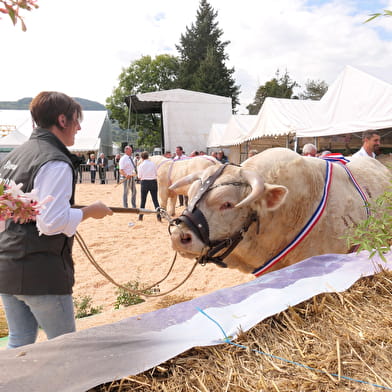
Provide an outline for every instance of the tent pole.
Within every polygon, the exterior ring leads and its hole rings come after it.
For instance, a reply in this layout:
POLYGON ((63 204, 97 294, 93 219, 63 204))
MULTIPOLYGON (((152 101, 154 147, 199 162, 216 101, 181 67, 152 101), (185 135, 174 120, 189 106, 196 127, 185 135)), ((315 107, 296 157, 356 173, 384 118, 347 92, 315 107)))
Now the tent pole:
POLYGON ((127 135, 127 144, 129 144, 130 134, 130 121, 131 105, 131 95, 130 97, 129 104, 128 115, 128 119, 127 128, 128 130, 127 135))

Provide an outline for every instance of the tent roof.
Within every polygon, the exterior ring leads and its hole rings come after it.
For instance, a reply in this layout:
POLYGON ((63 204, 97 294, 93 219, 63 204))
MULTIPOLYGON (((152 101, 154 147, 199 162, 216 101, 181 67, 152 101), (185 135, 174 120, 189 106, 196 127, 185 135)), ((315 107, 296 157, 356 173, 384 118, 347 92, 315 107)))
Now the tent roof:
POLYGON ((318 101, 275 98, 267 97, 264 102, 258 114, 253 127, 244 140, 251 140, 263 137, 284 135, 295 132, 299 129, 303 129, 312 125, 314 121, 319 121, 318 101))
POLYGON ((213 124, 210 131, 209 137, 207 143, 207 147, 226 147, 240 144, 246 139, 248 135, 250 130, 253 127, 258 116, 256 115, 232 115, 228 122, 225 124, 213 124))
POLYGON ((297 136, 306 137, 332 135, 365 131, 371 129, 383 129, 392 127, 392 85, 389 84, 377 78, 350 66, 346 66, 339 76, 329 88, 327 92, 320 101, 320 108, 322 116, 319 121, 311 124, 297 132, 297 136))
POLYGON ((160 113, 163 102, 195 103, 223 103, 225 104, 229 102, 231 105, 231 98, 199 92, 181 89, 171 89, 133 95, 128 96, 124 99, 127 105, 131 104, 131 111, 136 113, 142 113, 146 114, 151 113, 160 113))
POLYGON ((8 135, 1 138, 0 139, 0 147, 3 148, 14 148, 24 143, 24 142, 29 138, 17 130, 12 130, 8 135))
MULTIPOLYGON (((81 123, 81 130, 75 135, 75 144, 69 149, 73 151, 81 151, 96 150, 99 148, 100 144, 101 131, 107 118, 107 111, 83 111, 83 120, 81 123)), ((33 128, 33 124, 30 112, 29 110, 0 110, 0 125, 14 126, 17 131, 13 131, 8 135, 0 140, 0 141, 4 142, 4 140, 16 132, 18 132, 19 143, 12 146, 14 147, 21 144, 30 137, 33 128), (23 141, 20 135, 24 136, 25 138, 23 141)))

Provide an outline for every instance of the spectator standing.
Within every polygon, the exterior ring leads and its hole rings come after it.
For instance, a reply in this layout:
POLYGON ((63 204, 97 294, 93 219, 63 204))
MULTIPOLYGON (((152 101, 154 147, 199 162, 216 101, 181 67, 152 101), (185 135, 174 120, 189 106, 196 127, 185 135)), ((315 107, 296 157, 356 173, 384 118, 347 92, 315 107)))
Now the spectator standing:
POLYGON ((352 155, 353 157, 364 156, 368 156, 374 158, 376 157, 376 151, 379 149, 380 145, 380 136, 378 132, 373 130, 369 130, 364 132, 362 136, 363 144, 360 150, 355 153, 352 155))
POLYGON ((105 184, 106 182, 106 173, 108 166, 108 159, 106 158, 104 153, 101 153, 99 157, 97 162, 100 181, 101 184, 105 184))
POLYGON ((112 214, 111 210, 99 201, 80 209, 73 208, 76 182, 73 158, 67 147, 72 146, 77 132, 81 129, 82 108, 76 101, 64 94, 57 92, 41 92, 31 101, 30 110, 36 127, 28 140, 21 146, 13 150, 0 165, 3 182, 12 181, 23 184, 21 190, 30 193, 34 188, 40 201, 50 194, 53 198, 48 207, 42 210, 34 222, 23 223, 15 222, 11 219, 7 220, 5 230, 0 233, 0 293, 7 319, 9 331, 8 348, 14 348, 34 343, 37 337, 39 325, 50 339, 75 330, 74 307, 72 297, 72 288, 74 284, 74 265, 72 253, 74 235, 80 222, 89 218, 99 219, 112 214))
POLYGON ((258 150, 254 149, 251 149, 248 153, 248 158, 254 156, 258 154, 258 150))
MULTIPOLYGON (((172 161, 174 161, 186 159, 188 158, 185 154, 182 146, 177 146, 176 149, 176 154, 172 161)), ((186 195, 178 195, 179 199, 179 206, 188 206, 188 196, 186 195)))
POLYGON ((96 154, 90 154, 90 158, 88 159, 87 164, 88 165, 90 169, 90 173, 91 183, 95 183, 97 168, 97 161, 95 155, 96 154))
POLYGON ((136 183, 135 179, 137 174, 137 168, 132 156, 133 148, 129 145, 124 148, 124 154, 121 158, 119 162, 119 167, 122 183, 123 181, 123 207, 128 209, 128 198, 129 192, 131 189, 131 200, 132 208, 136 208, 136 183))
MULTIPOLYGON (((141 158, 142 160, 138 168, 138 178, 140 179, 141 187, 141 201, 140 208, 145 208, 148 193, 152 194, 151 195, 152 199, 155 209, 159 208, 158 196, 157 195, 158 190, 157 179, 157 169, 155 164, 149 159, 149 155, 147 151, 141 152, 141 158)), ((143 214, 139 214, 139 221, 143 221, 143 214)), ((157 216, 158 221, 162 220, 161 219, 159 212, 157 216)))
POLYGON ((121 157, 120 154, 116 154, 113 160, 114 168, 114 177, 117 184, 119 183, 120 179, 119 162, 121 157))
POLYGON ((85 158, 81 153, 77 153, 76 155, 77 159, 76 165, 77 177, 78 177, 77 179, 79 183, 82 183, 83 179, 83 166, 86 162, 85 158))
POLYGON ((308 143, 303 146, 302 154, 303 156, 307 156, 316 157, 317 153, 317 148, 314 144, 310 143, 308 143))
POLYGON ((228 162, 228 158, 225 155, 223 151, 224 150, 219 150, 217 153, 216 159, 219 161, 223 164, 228 162))

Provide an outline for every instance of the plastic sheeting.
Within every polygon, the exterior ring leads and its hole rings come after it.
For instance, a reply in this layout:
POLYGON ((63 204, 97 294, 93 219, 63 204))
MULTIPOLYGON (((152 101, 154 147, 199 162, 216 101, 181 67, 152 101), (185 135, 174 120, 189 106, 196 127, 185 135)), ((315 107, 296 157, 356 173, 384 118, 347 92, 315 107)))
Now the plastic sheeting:
MULTIPOLYGON (((195 346, 207 346, 223 344, 225 336, 219 326, 224 330, 226 336, 236 336, 240 330, 246 331, 264 319, 321 293, 326 292, 344 291, 361 277, 371 275, 381 268, 392 269, 392 265, 381 262, 377 257, 370 262, 367 251, 360 254, 336 255, 331 254, 313 257, 281 270, 269 273, 257 279, 235 287, 223 289, 187 302, 180 303, 164 309, 126 319, 119 322, 64 335, 53 340, 22 347, 17 349, 0 351, 0 391, 83 392, 100 384, 145 371, 195 346)), ((392 262, 392 252, 385 257, 392 262)))

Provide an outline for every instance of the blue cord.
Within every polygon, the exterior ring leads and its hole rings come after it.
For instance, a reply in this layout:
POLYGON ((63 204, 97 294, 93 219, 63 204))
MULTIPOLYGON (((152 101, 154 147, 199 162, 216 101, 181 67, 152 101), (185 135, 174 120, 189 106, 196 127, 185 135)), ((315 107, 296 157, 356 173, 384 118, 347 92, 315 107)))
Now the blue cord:
MULTIPOLYGON (((277 356, 260 351, 261 350, 252 349, 251 351, 276 359, 295 365, 302 367, 306 369, 321 373, 330 375, 335 377, 339 377, 343 379, 355 382, 369 385, 387 390, 392 391, 392 388, 387 387, 380 385, 368 382, 361 380, 355 379, 345 376, 340 376, 334 373, 329 373, 325 371, 321 370, 293 361, 277 356)), ((224 330, 220 324, 201 309, 197 307, 195 308, 218 326, 224 336, 224 341, 234 346, 245 349, 248 349, 248 347, 232 342, 230 338, 226 334, 224 330)))

